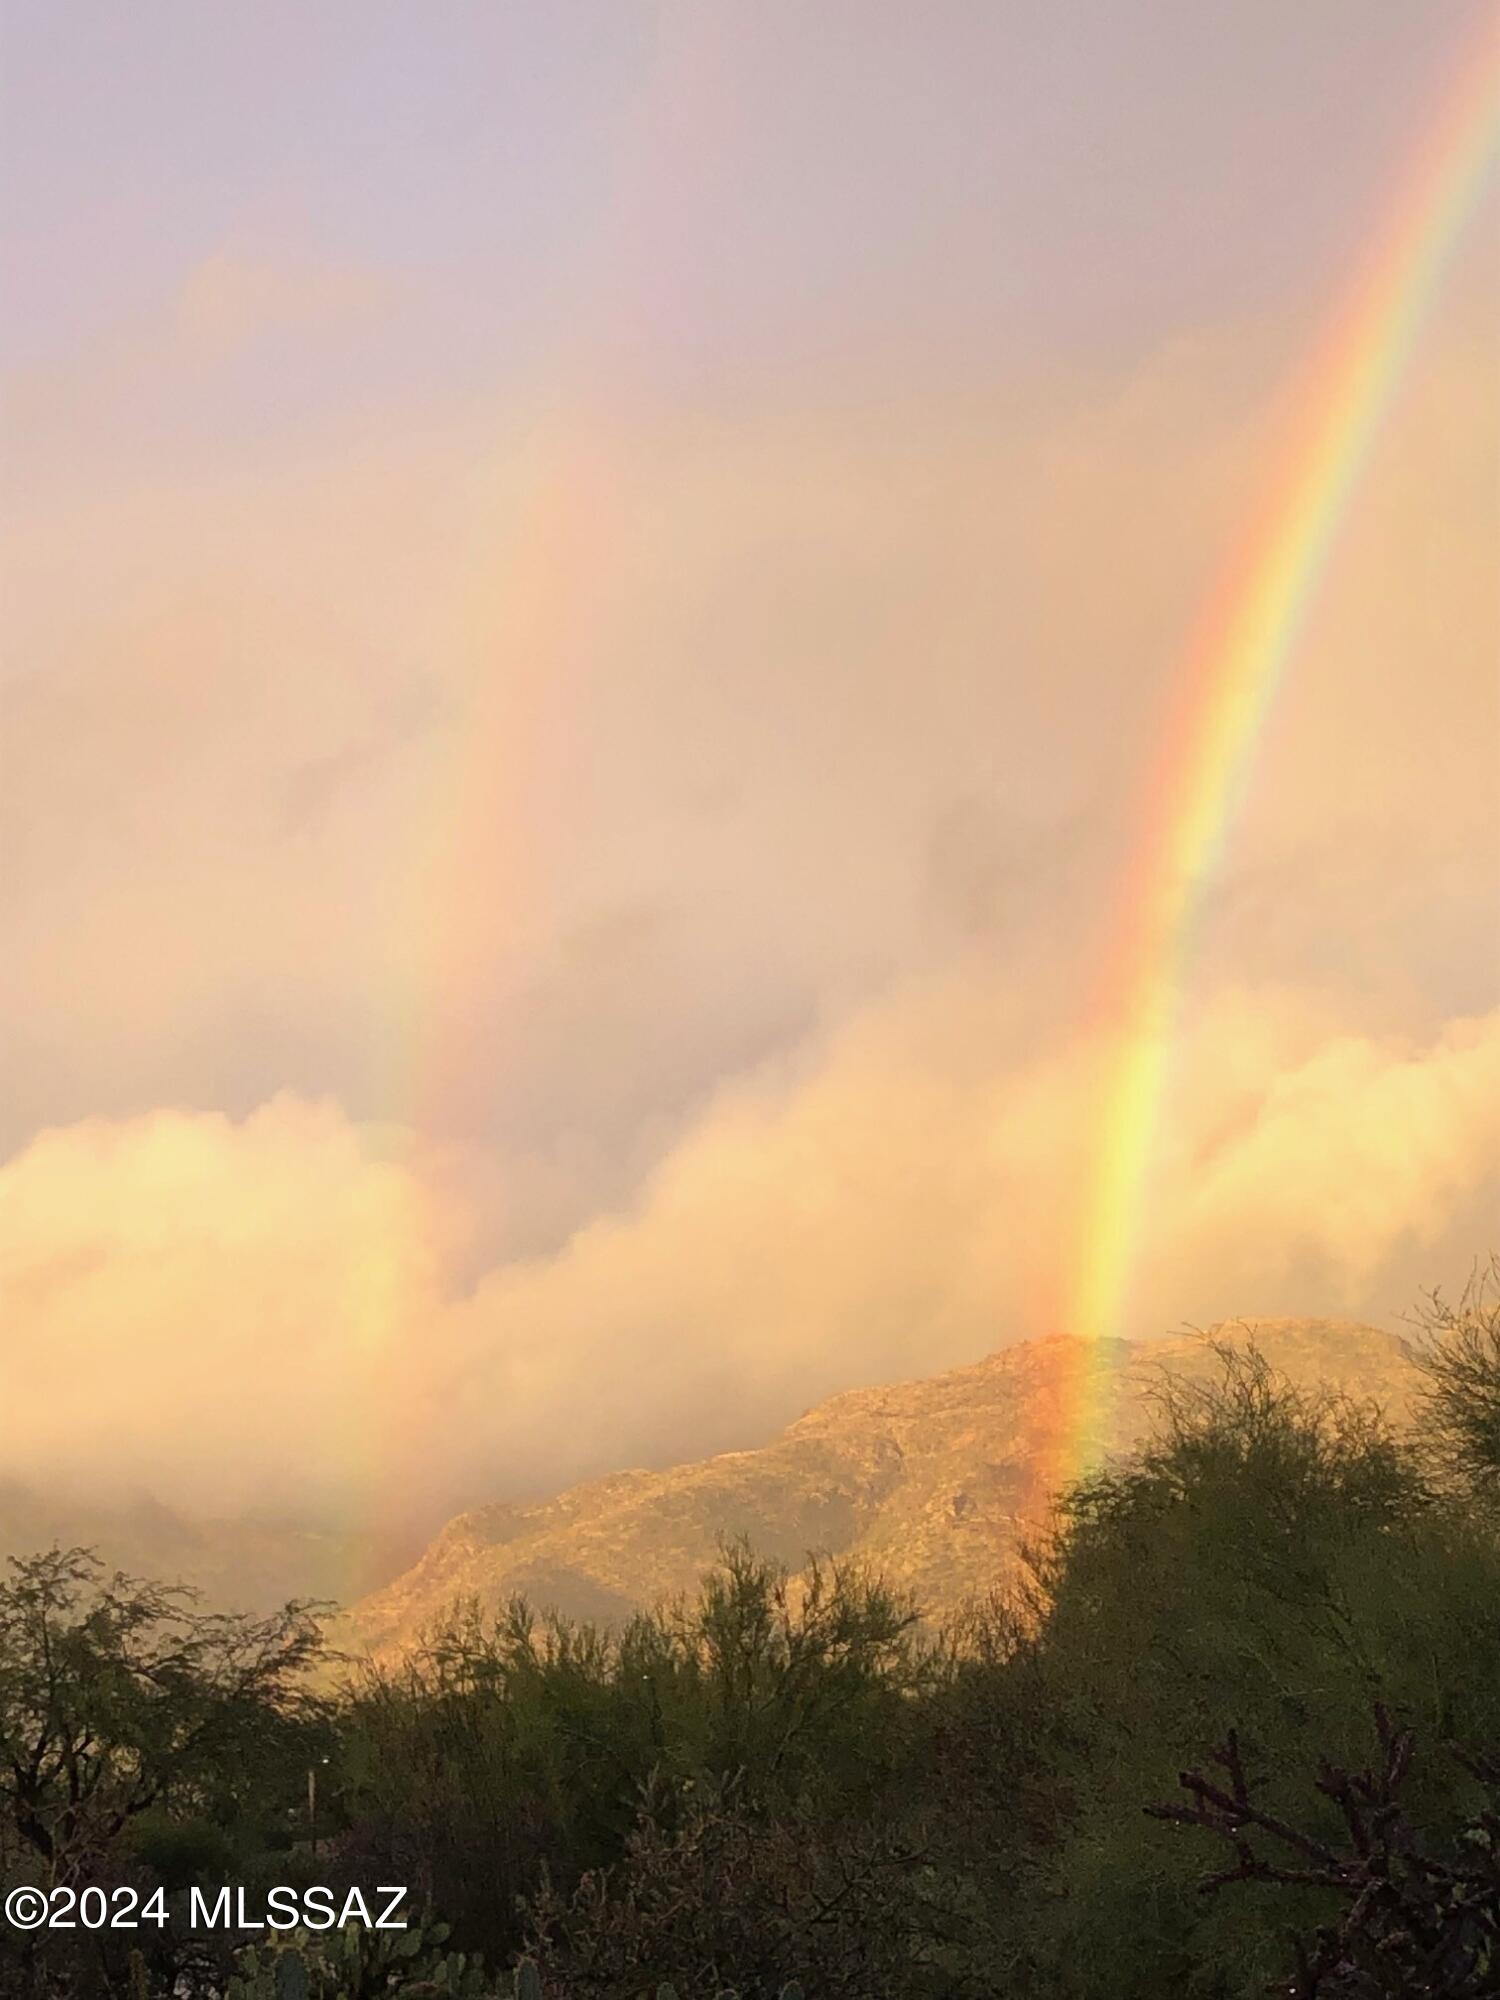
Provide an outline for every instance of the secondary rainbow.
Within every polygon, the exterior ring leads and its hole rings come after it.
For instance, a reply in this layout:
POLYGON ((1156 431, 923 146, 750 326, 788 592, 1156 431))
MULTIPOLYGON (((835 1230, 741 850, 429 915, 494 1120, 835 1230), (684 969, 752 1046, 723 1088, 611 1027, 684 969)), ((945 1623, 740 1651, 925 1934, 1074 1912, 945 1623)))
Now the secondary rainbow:
POLYGON ((1475 213, 1500 141, 1500 82, 1492 34, 1481 61, 1470 64, 1405 183, 1406 193, 1335 323, 1296 407, 1302 412, 1279 480, 1208 606, 1187 654, 1175 715, 1156 771, 1149 820, 1124 892, 1125 921, 1103 985, 1112 1054, 1106 1092, 1058 1315, 1063 1328, 1083 1340, 1054 1406, 1060 1421, 1049 1489, 1095 1464, 1109 1440, 1114 1400, 1110 1340, 1122 1332, 1196 916, 1220 863, 1248 783, 1268 712, 1290 661, 1339 527, 1454 246, 1475 213))

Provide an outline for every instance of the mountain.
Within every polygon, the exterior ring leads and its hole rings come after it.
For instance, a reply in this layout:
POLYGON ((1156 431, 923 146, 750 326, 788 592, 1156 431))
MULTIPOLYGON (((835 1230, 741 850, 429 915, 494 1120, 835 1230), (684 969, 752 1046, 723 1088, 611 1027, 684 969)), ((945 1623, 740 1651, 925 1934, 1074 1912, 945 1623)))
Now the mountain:
POLYGON ((33 1554, 54 1545, 91 1547, 110 1569, 195 1587, 210 1608, 267 1613, 289 1598, 344 1599, 385 1580, 401 1567, 353 1538, 310 1527, 242 1519, 199 1518, 180 1513, 144 1495, 110 1501, 41 1491, 16 1481, 0 1479, 0 1556, 33 1554))
MULTIPOLYGON (((482 1507, 453 1519, 410 1570, 355 1605, 336 1636, 349 1651, 396 1656, 459 1597, 498 1606, 515 1593, 575 1617, 612 1621, 674 1593, 694 1590, 725 1535, 746 1535, 755 1551, 799 1569, 810 1551, 859 1556, 914 1590, 928 1614, 941 1615, 1002 1580, 1014 1560, 1039 1472, 1062 1436, 1063 1388, 1083 1345, 1061 1336, 1005 1348, 972 1365, 926 1379, 841 1393, 812 1409, 767 1445, 661 1470, 630 1470, 575 1486, 547 1500, 482 1507)), ((1396 1336, 1358 1323, 1319 1319, 1281 1319, 1219 1327, 1215 1334, 1242 1344, 1248 1337, 1291 1380, 1373 1399, 1397 1419, 1409 1411, 1416 1378, 1409 1351, 1396 1336)), ((1204 1335, 1110 1344, 1108 1360, 1118 1386, 1107 1443, 1117 1451, 1143 1436, 1162 1372, 1201 1377, 1215 1365, 1204 1335)))

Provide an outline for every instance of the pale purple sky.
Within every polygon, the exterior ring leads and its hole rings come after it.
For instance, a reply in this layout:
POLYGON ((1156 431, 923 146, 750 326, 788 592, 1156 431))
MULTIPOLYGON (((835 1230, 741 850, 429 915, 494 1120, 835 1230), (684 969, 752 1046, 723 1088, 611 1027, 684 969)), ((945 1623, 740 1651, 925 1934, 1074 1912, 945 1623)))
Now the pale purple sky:
POLYGON ((1318 0, 1318 4, 1201 4, 1201 0, 994 0, 912 7, 899 0, 643 5, 624 0, 422 6, 269 0, 252 7, 7 0, 3 13, 5 363, 45 363, 144 314, 225 242, 388 274, 405 309, 346 358, 298 371, 269 411, 270 381, 243 384, 245 422, 370 392, 407 396, 493 382, 552 343, 618 336, 655 387, 823 366, 917 341, 974 361, 1064 348, 1144 351, 1183 329, 1314 302, 1372 216, 1441 88, 1493 9, 1465 0, 1318 0))

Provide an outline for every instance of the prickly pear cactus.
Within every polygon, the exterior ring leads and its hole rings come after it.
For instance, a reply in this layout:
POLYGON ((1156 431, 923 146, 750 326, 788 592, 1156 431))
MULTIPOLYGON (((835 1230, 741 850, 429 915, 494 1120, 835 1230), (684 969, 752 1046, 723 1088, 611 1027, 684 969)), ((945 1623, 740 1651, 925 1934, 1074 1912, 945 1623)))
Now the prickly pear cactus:
MULTIPOLYGON (((437 1925, 395 1933, 374 1932, 355 1926, 316 1936, 298 1930, 270 1944, 238 1952, 224 2000, 496 2000, 494 1988, 486 1981, 482 1962, 476 1955, 444 1951, 448 1927, 437 1925)), ((519 2000, 533 2000, 532 1991, 517 1984, 519 2000)))
POLYGON ((514 2000, 542 2000, 542 1989, 539 1971, 533 1962, 526 1960, 517 1966, 514 1977, 514 2000))
POLYGON ((305 1961, 299 1952, 289 1952, 281 1957, 276 1968, 276 1984, 277 2000, 309 2000, 309 1978, 305 1961))
POLYGON ((246 1949, 235 1956, 236 1971, 226 1990, 226 2000, 311 2000, 315 1992, 321 1997, 322 1986, 315 1988, 307 1959, 299 1944, 290 1942, 246 1949))

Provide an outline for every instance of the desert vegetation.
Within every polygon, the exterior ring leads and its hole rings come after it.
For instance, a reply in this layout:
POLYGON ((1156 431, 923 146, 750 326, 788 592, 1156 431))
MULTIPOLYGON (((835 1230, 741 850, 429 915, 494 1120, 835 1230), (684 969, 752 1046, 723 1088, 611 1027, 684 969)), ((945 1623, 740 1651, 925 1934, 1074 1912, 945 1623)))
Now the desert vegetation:
POLYGON ((1500 1299, 1493 1270, 1456 1302, 1430 1301, 1416 1334, 1428 1386, 1420 1424, 1397 1430, 1375 1408, 1290 1386, 1255 1353, 1225 1349, 1207 1382, 1164 1382, 1148 1442, 1063 1495, 1021 1578, 935 1633, 908 1599, 858 1567, 816 1562, 799 1579, 733 1545, 698 1594, 606 1631, 508 1607, 460 1606, 399 1664, 374 1669, 328 1658, 313 1605, 261 1620, 210 1615, 172 1588, 109 1576, 82 1550, 16 1558, 0 1594, 0 1843, 7 1883, 157 1895, 172 1921, 131 1930, 0 1931, 0 1990, 21 2000, 324 2000, 443 1994, 840 2000, 1111 2000, 1480 1996, 1500 1987, 1500 1299), (239 1883, 254 1911, 272 1886, 407 1884, 407 1932, 190 1932, 184 1920, 190 1890, 239 1883))

